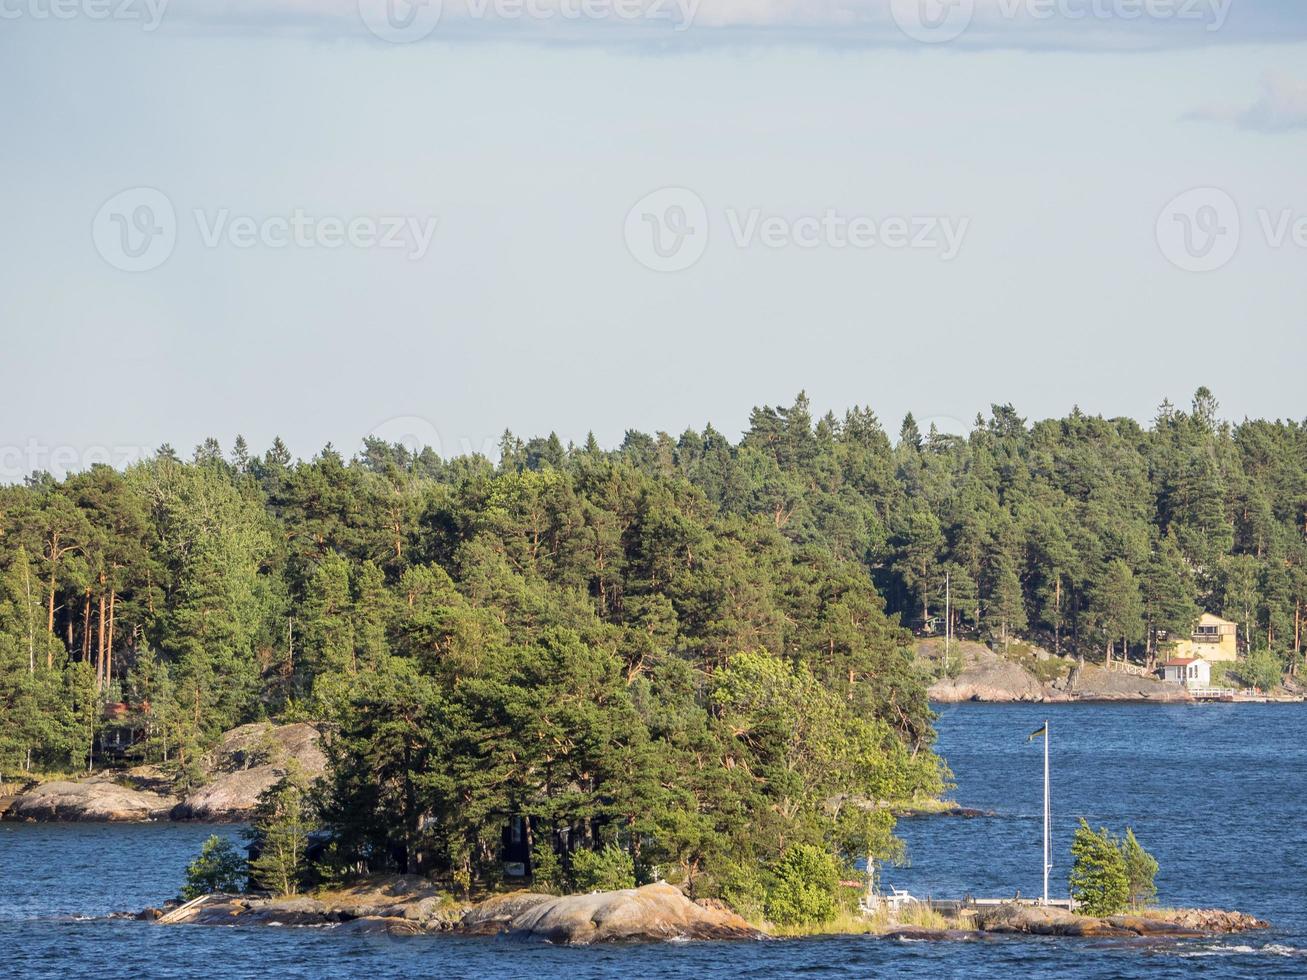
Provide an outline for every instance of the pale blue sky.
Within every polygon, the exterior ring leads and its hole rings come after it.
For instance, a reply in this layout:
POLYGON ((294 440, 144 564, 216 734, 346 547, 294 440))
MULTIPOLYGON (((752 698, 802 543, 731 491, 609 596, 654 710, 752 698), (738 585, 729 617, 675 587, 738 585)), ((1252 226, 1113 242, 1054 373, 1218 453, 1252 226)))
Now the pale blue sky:
POLYGON ((84 458, 93 448, 174 445, 185 451, 210 433, 227 445, 239 431, 260 451, 278 433, 304 457, 329 440, 347 450, 388 418, 419 417, 446 453, 493 444, 503 428, 618 444, 626 427, 675 432, 710 421, 735 436, 755 403, 787 402, 804 387, 819 410, 869 403, 895 432, 903 412, 964 424, 993 401, 1009 401, 1031 419, 1082 409, 1149 419, 1164 396, 1183 403, 1200 383, 1214 388, 1227 416, 1307 417, 1307 241, 1293 243, 1293 222, 1307 217, 1307 20, 1299 6, 1237 2, 1221 32, 1141 25, 991 24, 950 44, 919 45, 876 20, 842 31, 838 5, 795 3, 766 23, 740 25, 733 3, 706 4, 688 32, 565 25, 566 31, 447 18, 428 40, 403 46, 378 42, 332 2, 280 0, 243 17, 240 4, 175 3, 159 28, 33 16, 43 0, 4 0, 22 15, 0 22, 0 330, 6 377, 0 392, 0 469, 64 445, 84 458), (728 220, 748 214, 966 219, 966 237, 952 261, 929 249, 736 246, 728 220), (402 249, 205 246, 205 227, 225 214, 263 221, 299 211, 312 216, 438 219, 429 250, 417 261, 402 249), (627 213, 646 193, 669 186, 691 189, 707 206, 709 247, 685 272, 654 272, 636 260, 623 237, 627 213), (91 230, 106 200, 137 186, 161 190, 177 210, 177 244, 153 271, 123 272, 98 254, 91 230), (1218 187, 1236 203, 1242 231, 1237 252, 1215 272, 1177 269, 1156 241, 1159 215, 1180 192, 1218 187), (1280 246, 1267 241, 1260 212, 1289 230, 1280 246))

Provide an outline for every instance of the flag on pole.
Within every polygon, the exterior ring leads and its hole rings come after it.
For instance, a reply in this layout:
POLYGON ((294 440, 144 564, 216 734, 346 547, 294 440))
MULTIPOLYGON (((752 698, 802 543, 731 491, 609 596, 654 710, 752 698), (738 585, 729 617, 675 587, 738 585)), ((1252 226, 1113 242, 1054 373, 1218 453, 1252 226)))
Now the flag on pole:
POLYGON ((1047 723, 1029 735, 1027 741, 1030 742, 1040 736, 1047 736, 1047 723))

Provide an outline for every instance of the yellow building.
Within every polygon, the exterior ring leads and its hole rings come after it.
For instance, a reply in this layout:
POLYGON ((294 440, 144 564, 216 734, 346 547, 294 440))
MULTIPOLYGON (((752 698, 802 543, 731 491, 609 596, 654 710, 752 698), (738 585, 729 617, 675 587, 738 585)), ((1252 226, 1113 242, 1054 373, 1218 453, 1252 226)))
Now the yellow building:
POLYGON ((1171 652, 1172 659, 1199 658, 1209 662, 1233 662, 1237 660, 1237 627, 1235 623, 1209 613, 1203 613, 1190 639, 1176 640, 1171 652))

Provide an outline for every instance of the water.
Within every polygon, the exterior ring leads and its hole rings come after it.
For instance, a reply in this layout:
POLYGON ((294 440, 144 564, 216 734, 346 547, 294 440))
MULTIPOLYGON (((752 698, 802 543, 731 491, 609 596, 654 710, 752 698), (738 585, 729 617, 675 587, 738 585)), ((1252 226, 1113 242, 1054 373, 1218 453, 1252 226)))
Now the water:
POLYGON ((914 977, 1051 976, 1078 978, 1307 976, 1307 750, 1300 735, 1305 711, 1297 706, 1258 705, 1163 706, 958 706, 941 709, 940 747, 956 773, 958 801, 995 812, 989 819, 930 818, 903 822, 912 864, 885 870, 886 881, 920 896, 1039 894, 1043 753, 1025 737, 1049 717, 1053 732, 1054 894, 1064 894, 1070 839, 1078 815, 1120 831, 1127 821, 1162 864, 1158 884, 1165 905, 1216 905, 1250 912, 1275 923, 1273 932, 1185 942, 1000 938, 965 944, 909 943, 857 937, 747 944, 676 944, 584 949, 440 936, 399 939, 335 935, 329 930, 160 927, 138 922, 87 918, 158 903, 176 891, 185 865, 214 828, 190 825, 0 825, 0 977, 282 977, 512 977, 577 980, 619 974, 674 978, 717 976, 914 977))

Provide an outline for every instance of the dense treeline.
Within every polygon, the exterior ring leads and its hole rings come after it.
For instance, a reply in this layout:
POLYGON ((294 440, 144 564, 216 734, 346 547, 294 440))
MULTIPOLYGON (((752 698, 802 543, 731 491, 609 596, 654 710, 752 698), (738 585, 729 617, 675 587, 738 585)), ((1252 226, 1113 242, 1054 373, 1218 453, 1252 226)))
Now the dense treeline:
POLYGON ((124 473, 100 466, 60 482, 41 474, 0 494, 0 768, 84 766, 104 701, 129 703, 147 728, 143 754, 186 771, 218 731, 254 717, 318 717, 334 724, 332 784, 321 802, 343 853, 481 879, 495 872, 509 821, 542 870, 578 849, 618 843, 643 867, 749 891, 749 870, 775 860, 793 843, 816 843, 844 856, 894 851, 886 810, 860 804, 938 792, 943 776, 930 750, 930 716, 905 629, 940 630, 947 580, 955 632, 1000 640, 1027 635, 1078 655, 1152 657, 1162 637, 1188 632, 1202 607, 1237 620, 1247 651, 1289 671, 1300 663, 1307 582, 1307 434, 1299 423, 1220 423, 1211 394, 1201 389, 1187 414, 1165 404, 1152 427, 1080 415, 1030 425, 1001 405, 966 438, 920 432, 909 415, 894 443, 868 409, 814 420, 802 394, 790 408, 758 408, 738 445, 711 428, 679 437, 631 432, 617 451, 504 435, 498 465, 478 456, 448 460, 371 440, 349 461, 330 447, 301 463, 278 441, 262 457, 209 440, 185 463, 169 448, 124 473))

